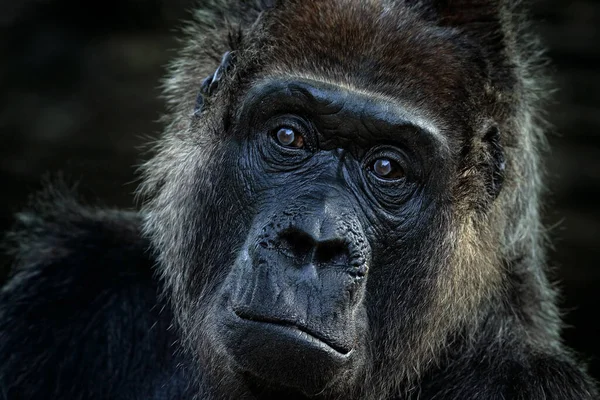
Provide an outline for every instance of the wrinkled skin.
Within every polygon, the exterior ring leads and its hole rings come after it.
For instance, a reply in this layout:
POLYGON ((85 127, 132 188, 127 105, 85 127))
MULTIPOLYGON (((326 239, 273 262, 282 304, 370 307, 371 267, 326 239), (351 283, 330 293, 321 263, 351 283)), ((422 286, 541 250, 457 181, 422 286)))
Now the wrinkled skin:
POLYGON ((220 290, 222 298, 214 337, 223 342, 236 367, 269 381, 315 393, 341 379, 347 379, 362 368, 368 351, 368 313, 365 292, 375 292, 383 279, 388 280, 402 274, 402 267, 419 255, 410 252, 410 244, 422 237, 435 219, 431 212, 436 199, 434 188, 440 187, 444 154, 432 133, 413 125, 408 116, 395 104, 316 82, 270 79, 253 88, 245 99, 232 129, 240 138, 225 159, 238 159, 234 177, 244 205, 236 211, 253 217, 247 236, 220 290), (402 244, 406 250, 392 263, 385 262, 385 250, 394 244, 402 244), (277 137, 280 129, 290 129, 295 138, 302 137, 302 143, 283 144, 277 137), (390 164, 388 170, 375 168, 378 159, 390 164))

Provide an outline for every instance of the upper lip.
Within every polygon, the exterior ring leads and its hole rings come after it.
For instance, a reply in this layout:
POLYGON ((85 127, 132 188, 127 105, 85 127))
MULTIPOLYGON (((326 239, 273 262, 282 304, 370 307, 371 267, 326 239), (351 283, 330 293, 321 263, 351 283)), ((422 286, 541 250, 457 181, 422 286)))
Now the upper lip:
POLYGON ((233 311, 239 318, 251 321, 279 325, 297 329, 311 336, 342 355, 346 355, 350 353, 351 349, 339 344, 334 343, 331 339, 326 337, 321 334, 310 329, 303 325, 284 319, 276 317, 252 314, 242 310, 238 310, 234 309, 233 311))

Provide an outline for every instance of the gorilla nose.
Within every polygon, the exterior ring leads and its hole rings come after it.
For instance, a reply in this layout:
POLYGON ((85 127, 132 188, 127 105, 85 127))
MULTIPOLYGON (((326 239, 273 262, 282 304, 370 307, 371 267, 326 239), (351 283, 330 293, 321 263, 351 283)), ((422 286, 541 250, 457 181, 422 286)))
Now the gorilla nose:
POLYGON ((340 237, 330 236, 323 236, 318 239, 303 230, 295 228, 289 228, 278 234, 278 246, 279 250, 303 264, 311 262, 322 265, 349 265, 350 257, 350 251, 347 242, 340 237))

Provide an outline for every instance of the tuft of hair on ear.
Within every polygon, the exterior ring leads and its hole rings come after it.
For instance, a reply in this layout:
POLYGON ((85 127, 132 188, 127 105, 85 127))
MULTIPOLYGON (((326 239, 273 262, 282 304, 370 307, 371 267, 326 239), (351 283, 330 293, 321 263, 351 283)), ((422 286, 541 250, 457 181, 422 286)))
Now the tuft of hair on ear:
MULTIPOLYGON (((215 71, 225 53, 232 53, 243 49, 245 37, 260 19, 261 15, 279 5, 279 0, 202 0, 196 5, 189 21, 182 26, 179 38, 180 47, 177 56, 169 63, 167 76, 162 80, 163 97, 166 101, 167 109, 174 117, 191 112, 195 109, 200 110, 204 105, 204 98, 198 97, 198 92, 193 92, 189 89, 195 87, 200 91, 204 79, 215 71)), ((186 125, 183 120, 174 121, 166 116, 163 120, 168 124, 173 123, 180 126, 186 125)))

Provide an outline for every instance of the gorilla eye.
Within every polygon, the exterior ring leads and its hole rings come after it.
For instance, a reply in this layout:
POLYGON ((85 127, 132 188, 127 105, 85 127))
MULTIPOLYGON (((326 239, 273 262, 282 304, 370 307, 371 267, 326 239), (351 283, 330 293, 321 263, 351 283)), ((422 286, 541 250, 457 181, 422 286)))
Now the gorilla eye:
POLYGON ((304 137, 291 128, 285 127, 279 129, 276 133, 276 138, 280 145, 287 147, 297 148, 299 149, 304 147, 304 137))
POLYGON ((379 158, 372 163, 371 168, 374 174, 380 178, 390 180, 403 178, 405 175, 405 171, 399 166, 397 162, 387 158, 379 158))

